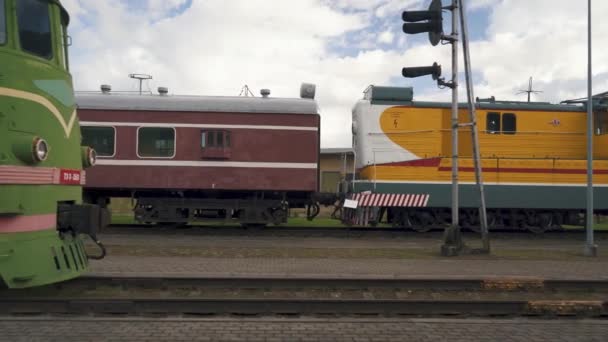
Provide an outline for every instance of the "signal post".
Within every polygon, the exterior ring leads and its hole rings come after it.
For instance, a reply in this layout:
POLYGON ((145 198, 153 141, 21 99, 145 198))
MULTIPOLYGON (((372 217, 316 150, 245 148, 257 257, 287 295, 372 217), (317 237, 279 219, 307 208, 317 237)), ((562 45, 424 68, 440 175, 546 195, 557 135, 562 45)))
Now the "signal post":
POLYGON ((441 66, 436 63, 427 67, 407 67, 402 69, 402 76, 409 78, 431 75, 440 88, 452 88, 452 111, 451 119, 452 141, 452 222, 450 227, 445 229, 444 242, 441 248, 441 254, 445 256, 453 256, 468 253, 473 251, 466 246, 462 238, 459 221, 459 184, 458 135, 460 127, 470 127, 473 141, 473 157, 475 165, 476 181, 480 196, 480 219, 483 247, 473 252, 480 253, 489 253, 490 249, 483 184, 481 172, 480 154, 478 140, 474 98, 471 76, 466 20, 466 13, 464 7, 463 0, 452 0, 451 6, 443 7, 441 0, 432 0, 427 11, 404 11, 402 15, 404 33, 415 34, 428 32, 430 42, 434 47, 443 41, 452 45, 452 79, 448 81, 441 77, 441 66), (467 91, 470 117, 470 123, 459 124, 458 111, 458 61, 459 21, 461 21, 463 34, 462 40, 466 70, 467 91), (452 12, 452 31, 451 35, 445 35, 443 31, 443 10, 448 10, 452 12))

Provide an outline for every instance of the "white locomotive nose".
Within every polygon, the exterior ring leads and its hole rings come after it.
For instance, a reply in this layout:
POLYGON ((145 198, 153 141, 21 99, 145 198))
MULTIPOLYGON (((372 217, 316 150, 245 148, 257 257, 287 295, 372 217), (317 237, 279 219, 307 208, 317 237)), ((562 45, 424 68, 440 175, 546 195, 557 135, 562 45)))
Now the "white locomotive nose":
POLYGON ((40 138, 36 138, 34 142, 34 148, 33 155, 35 160, 39 162, 45 161, 48 157, 49 151, 49 147, 47 143, 44 139, 40 138))

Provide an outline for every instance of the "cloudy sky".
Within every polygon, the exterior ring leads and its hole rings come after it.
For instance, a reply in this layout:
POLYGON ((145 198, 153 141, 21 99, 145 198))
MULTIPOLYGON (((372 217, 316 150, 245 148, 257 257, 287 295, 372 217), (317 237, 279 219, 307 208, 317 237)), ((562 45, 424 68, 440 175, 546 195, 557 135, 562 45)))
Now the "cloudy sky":
MULTIPOLYGON (((429 0, 292 0, 286 1, 250 0, 61 0, 71 15, 71 68, 77 90, 97 90, 100 84, 111 84, 114 90, 136 90, 137 82, 127 77, 128 73, 144 73, 153 75, 146 88, 168 87, 173 94, 238 95, 245 83, 258 95, 261 88, 269 88, 276 97, 298 97, 300 82, 311 82, 317 84, 317 99, 322 117, 322 147, 350 147, 350 110, 368 85, 414 86, 416 100, 450 100, 450 91, 437 89, 429 77, 415 80, 403 79, 400 74, 403 66, 429 65, 436 61, 443 65, 444 75, 450 75, 450 46, 431 47, 425 34, 413 36, 401 33, 401 11, 427 8, 429 0)), ((518 90, 526 88, 529 77, 535 78, 534 88, 544 91, 535 100, 557 102, 586 95, 587 0, 466 0, 469 11, 472 58, 476 96, 524 100, 526 95, 516 95, 518 90)), ((608 91, 608 20, 603 20, 608 13, 608 1, 594 0, 594 92, 608 91)))

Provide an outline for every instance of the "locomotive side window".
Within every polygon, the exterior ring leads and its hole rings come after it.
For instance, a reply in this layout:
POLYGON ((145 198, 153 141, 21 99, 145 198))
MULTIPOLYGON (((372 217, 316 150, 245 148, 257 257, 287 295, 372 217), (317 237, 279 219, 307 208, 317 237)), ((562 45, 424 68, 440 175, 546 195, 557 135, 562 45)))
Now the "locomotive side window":
POLYGON ((114 127, 98 127, 96 126, 92 127, 82 126, 81 129, 82 141, 82 145, 92 147, 100 157, 113 157, 115 153, 116 132, 114 127))
POLYGON ((493 112, 489 112, 486 117, 486 132, 490 134, 496 134, 500 133, 501 128, 500 117, 500 113, 493 112))
POLYGON ((504 113, 502 116, 502 133, 505 134, 511 134, 511 135, 516 133, 516 115, 512 113, 504 113))
POLYGON ((5 8, 5 2, 4 0, 0 0, 0 44, 2 44, 6 43, 6 27, 5 8))
POLYGON ((608 112, 598 112, 594 113, 594 114, 596 118, 596 135, 603 135, 608 134, 608 112))
POLYGON ((37 0, 21 0, 17 2, 17 15, 20 43, 23 50, 43 58, 51 59, 53 55, 51 31, 49 11, 49 2, 37 0))
POLYGON ((138 130, 138 136, 137 153, 139 157, 162 158, 172 158, 175 154, 175 128, 149 127, 140 127, 138 130))

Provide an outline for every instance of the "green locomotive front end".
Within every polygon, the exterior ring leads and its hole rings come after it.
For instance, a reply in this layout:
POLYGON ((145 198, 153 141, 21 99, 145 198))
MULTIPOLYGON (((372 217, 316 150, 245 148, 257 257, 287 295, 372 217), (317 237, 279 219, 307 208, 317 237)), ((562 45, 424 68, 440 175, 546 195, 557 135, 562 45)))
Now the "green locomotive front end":
POLYGON ((0 0, 0 285, 16 288, 43 285, 76 277, 88 269, 88 257, 85 251, 82 237, 89 234, 96 242, 96 233, 106 216, 98 206, 82 203, 82 186, 85 180, 84 168, 94 165, 95 152, 86 146, 82 148, 71 77, 68 68, 68 41, 67 28, 69 16, 58 0, 0 0))

